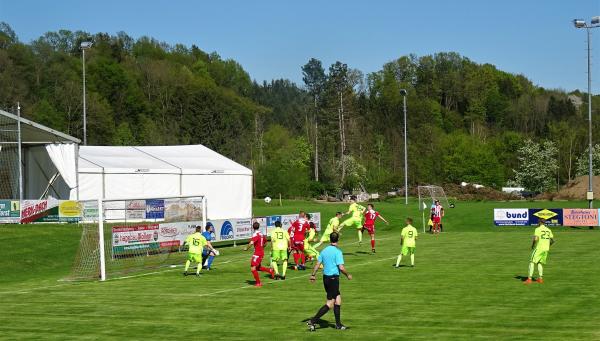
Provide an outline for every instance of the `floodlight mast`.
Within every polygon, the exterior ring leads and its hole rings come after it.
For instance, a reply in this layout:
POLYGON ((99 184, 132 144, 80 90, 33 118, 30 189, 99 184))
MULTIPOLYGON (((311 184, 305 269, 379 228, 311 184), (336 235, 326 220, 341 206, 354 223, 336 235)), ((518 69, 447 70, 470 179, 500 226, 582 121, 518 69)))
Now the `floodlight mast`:
POLYGON ((586 21, 582 19, 573 19, 573 25, 578 29, 585 28, 587 33, 587 72, 588 80, 588 124, 589 146, 588 145, 589 152, 588 159, 589 157, 588 173, 589 171, 588 191, 586 197, 588 201, 589 208, 593 208, 593 201, 594 197, 593 190, 593 167, 592 163, 593 159, 593 154, 592 147, 593 149, 592 134, 592 106, 591 83, 591 29, 600 27, 600 16, 594 16, 591 20, 591 24, 588 25, 586 21))
POLYGON ((87 123, 86 102, 86 85, 85 62, 85 51, 93 46, 93 42, 85 41, 80 43, 80 48, 82 51, 82 61, 83 83, 83 144, 87 146, 87 123))

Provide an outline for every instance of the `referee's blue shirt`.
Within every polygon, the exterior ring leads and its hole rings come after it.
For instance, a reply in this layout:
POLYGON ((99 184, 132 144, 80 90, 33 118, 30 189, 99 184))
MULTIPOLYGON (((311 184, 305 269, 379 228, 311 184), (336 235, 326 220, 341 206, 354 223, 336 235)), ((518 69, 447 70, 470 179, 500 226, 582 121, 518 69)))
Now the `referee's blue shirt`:
POLYGON ((338 266, 344 264, 343 254, 341 250, 335 246, 329 245, 320 253, 318 257, 318 261, 323 264, 323 271, 324 275, 331 276, 339 276, 340 272, 338 266))

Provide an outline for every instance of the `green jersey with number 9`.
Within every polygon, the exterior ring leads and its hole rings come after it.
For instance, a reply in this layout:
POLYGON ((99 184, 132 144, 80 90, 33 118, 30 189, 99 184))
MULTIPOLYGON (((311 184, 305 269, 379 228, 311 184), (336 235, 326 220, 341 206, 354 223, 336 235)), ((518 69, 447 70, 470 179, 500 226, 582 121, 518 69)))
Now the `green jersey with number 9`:
POLYGON ((550 239, 554 238, 552 231, 544 225, 541 225, 535 229, 534 236, 538 238, 537 241, 535 248, 536 251, 549 251, 550 247, 550 239))
POLYGON ((416 245, 416 238, 418 235, 416 228, 411 225, 408 225, 402 229, 401 235, 403 239, 403 246, 410 247, 415 247, 416 245))

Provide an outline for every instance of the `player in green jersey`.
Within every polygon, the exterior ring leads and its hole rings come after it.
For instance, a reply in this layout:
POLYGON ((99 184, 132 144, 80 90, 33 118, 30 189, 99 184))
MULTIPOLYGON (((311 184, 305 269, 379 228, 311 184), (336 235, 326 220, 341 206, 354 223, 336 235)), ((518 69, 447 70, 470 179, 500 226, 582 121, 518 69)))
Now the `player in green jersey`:
POLYGON ((316 227, 315 225, 312 221, 308 223, 310 227, 308 232, 308 236, 305 238, 304 243, 304 252, 306 256, 308 256, 309 260, 312 260, 318 258, 319 254, 319 253, 316 249, 316 247, 311 245, 310 243, 315 241, 316 239, 316 227))
POLYGON ((524 283, 528 284, 532 283, 532 279, 535 264, 537 264, 539 277, 537 279, 537 283, 543 283, 543 264, 546 264, 550 246, 555 243, 553 233, 549 228, 545 226, 545 219, 539 219, 539 226, 535 229, 531 247, 532 251, 530 259, 528 277, 524 283))
POLYGON ((290 238, 289 233, 282 228, 282 223, 279 221, 275 221, 275 227, 270 233, 272 249, 271 261, 271 265, 275 273, 275 279, 280 279, 285 280, 286 273, 288 265, 288 251, 290 247, 290 238), (279 274, 278 265, 278 261, 282 261, 282 275, 279 274))
POLYGON ((343 229, 343 227, 349 226, 353 226, 358 230, 358 235, 359 245, 363 244, 362 243, 362 230, 363 226, 362 222, 363 214, 366 209, 365 207, 356 203, 356 196, 351 196, 349 209, 346 215, 351 214, 351 217, 346 219, 341 225, 339 230, 343 229))
POLYGON ((398 257, 395 265, 396 269, 400 267, 400 263, 402 259, 402 256, 410 255, 411 263, 411 267, 414 267, 414 259, 416 244, 416 240, 418 236, 418 233, 415 227, 412 226, 413 221, 412 218, 407 218, 406 221, 407 226, 403 228, 401 234, 401 253, 398 257))
POLYGON ((315 249, 319 247, 322 243, 327 242, 329 242, 330 238, 329 237, 332 232, 338 232, 338 229, 340 225, 340 218, 344 215, 340 212, 336 212, 336 216, 330 219, 326 228, 321 237, 319 242, 313 246, 315 249))
POLYGON ((209 241, 201 234, 202 230, 202 226, 196 226, 195 233, 188 236, 185 240, 184 244, 189 246, 187 262, 185 263, 184 276, 188 276, 188 270, 192 261, 198 263, 196 273, 198 277, 202 268, 202 253, 204 248, 206 247, 213 252, 216 252, 209 241))

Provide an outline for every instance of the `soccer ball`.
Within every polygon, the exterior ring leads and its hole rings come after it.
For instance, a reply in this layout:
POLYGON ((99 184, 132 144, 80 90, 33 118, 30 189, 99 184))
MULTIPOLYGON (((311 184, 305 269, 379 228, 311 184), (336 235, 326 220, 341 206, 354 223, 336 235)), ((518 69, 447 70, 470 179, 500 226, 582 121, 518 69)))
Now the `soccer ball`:
POLYGON ((264 198, 265 203, 269 204, 270 203, 272 199, 271 198, 267 196, 267 197, 264 198))
POLYGON ((216 249, 215 248, 214 253, 217 257, 218 256, 220 255, 220 252, 216 249))

